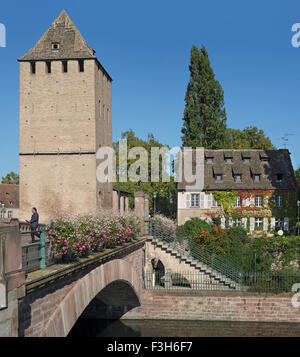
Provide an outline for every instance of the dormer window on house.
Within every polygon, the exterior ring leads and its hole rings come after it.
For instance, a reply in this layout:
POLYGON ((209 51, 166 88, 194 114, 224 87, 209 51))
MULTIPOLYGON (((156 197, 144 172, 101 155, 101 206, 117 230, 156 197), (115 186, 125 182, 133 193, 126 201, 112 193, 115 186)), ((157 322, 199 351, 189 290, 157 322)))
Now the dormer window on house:
POLYGON ((208 157, 207 159, 206 157, 206 162, 209 163, 213 163, 213 158, 212 157, 208 157))
POLYGON ((216 180, 217 182, 221 182, 222 181, 222 177, 224 176, 220 175, 216 175, 216 180))
POLYGON ((282 182, 283 180, 283 174, 277 174, 277 182, 282 182))
POLYGON ((58 42, 53 42, 52 45, 52 50, 59 50, 60 47, 60 43, 58 42))
POLYGON ((254 174, 254 182, 260 182, 260 175, 256 174, 255 176, 254 174))
POLYGON ((227 152, 225 150, 224 154, 224 158, 225 162, 230 163, 234 162, 233 161, 233 153, 231 151, 227 152))
POLYGON ((261 161, 267 162, 269 159, 268 155, 264 152, 262 152, 261 151, 260 156, 261 161))
POLYGON ((241 153, 243 162, 248 163, 249 163, 251 159, 251 155, 250 152, 243 152, 241 153))
POLYGON ((242 176, 240 175, 235 175, 235 182, 241 182, 242 180, 242 176))

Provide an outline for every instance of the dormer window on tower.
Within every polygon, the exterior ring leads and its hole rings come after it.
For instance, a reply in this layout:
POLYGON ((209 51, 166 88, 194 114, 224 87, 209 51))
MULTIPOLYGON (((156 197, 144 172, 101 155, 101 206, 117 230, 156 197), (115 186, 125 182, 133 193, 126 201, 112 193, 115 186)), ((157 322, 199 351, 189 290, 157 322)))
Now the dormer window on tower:
POLYGON ((60 48, 60 43, 58 42, 53 42, 52 45, 52 50, 59 50, 60 48))

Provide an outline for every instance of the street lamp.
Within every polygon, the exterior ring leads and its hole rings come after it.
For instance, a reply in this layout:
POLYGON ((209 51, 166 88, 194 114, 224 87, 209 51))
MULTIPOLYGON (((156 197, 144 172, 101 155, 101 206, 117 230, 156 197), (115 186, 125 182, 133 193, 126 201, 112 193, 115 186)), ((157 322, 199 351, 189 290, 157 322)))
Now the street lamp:
POLYGON ((299 237, 299 232, 300 226, 299 228, 300 222, 300 200, 297 201, 298 213, 298 219, 297 230, 297 234, 299 237))
POLYGON ((156 204, 157 192, 155 192, 153 193, 154 201, 154 217, 156 213, 156 204))

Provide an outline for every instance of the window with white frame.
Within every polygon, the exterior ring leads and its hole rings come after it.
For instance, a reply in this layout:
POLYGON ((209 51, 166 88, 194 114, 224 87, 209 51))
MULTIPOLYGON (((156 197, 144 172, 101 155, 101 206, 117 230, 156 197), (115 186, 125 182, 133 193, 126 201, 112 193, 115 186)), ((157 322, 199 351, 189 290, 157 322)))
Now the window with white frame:
POLYGON ((241 207, 241 196, 238 195, 236 198, 236 207, 241 207))
POLYGON ((191 207, 199 207, 199 194, 191 194, 191 207))
POLYGON ((255 200, 256 207, 262 207, 263 205, 263 196, 259 195, 257 196, 256 197, 256 202, 255 200))
POLYGON ((13 212, 12 211, 8 211, 8 218, 12 218, 13 212))
POLYGON ((258 228, 262 228, 263 224, 263 219, 261 218, 256 218, 255 221, 255 227, 258 228))
POLYGON ((236 219, 235 224, 237 226, 241 226, 242 224, 242 219, 236 219))

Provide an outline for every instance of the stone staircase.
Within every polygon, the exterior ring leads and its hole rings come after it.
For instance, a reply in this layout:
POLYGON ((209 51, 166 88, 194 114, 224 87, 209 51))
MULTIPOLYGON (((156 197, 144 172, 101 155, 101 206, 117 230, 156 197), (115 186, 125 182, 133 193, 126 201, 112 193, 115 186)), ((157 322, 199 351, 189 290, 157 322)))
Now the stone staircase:
POLYGON ((156 248, 159 248, 166 253, 171 255, 175 258, 178 259, 179 263, 183 262, 192 268, 195 273, 197 272, 202 273, 209 278, 213 285, 218 284, 221 291, 222 290, 233 290, 246 291, 247 287, 244 286, 232 279, 212 268, 200 261, 191 256, 189 250, 184 247, 183 244, 179 244, 178 242, 165 242, 157 238, 153 238, 152 243, 156 248))

